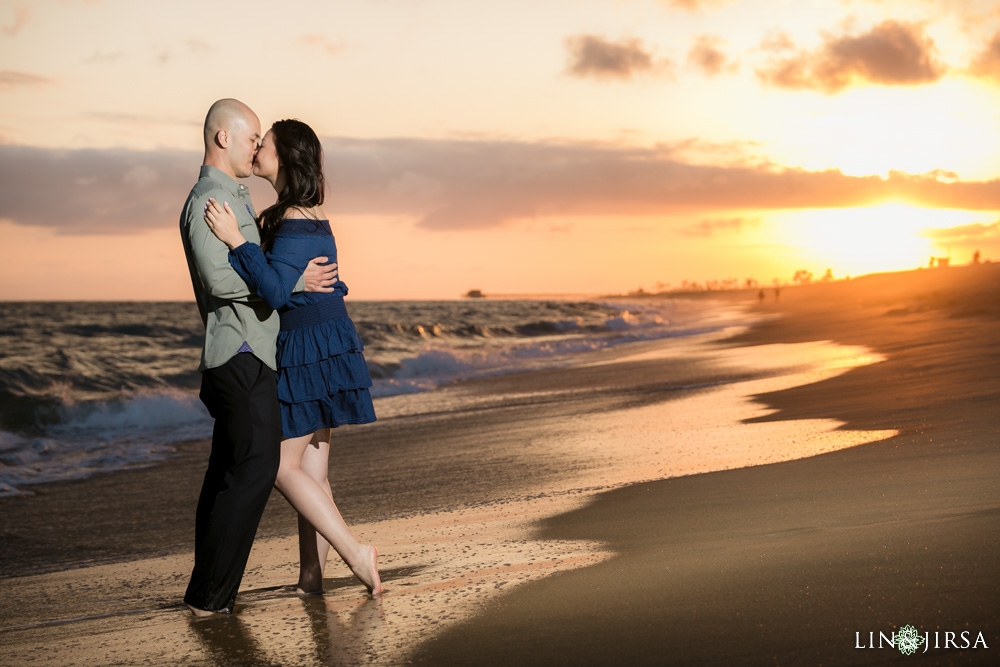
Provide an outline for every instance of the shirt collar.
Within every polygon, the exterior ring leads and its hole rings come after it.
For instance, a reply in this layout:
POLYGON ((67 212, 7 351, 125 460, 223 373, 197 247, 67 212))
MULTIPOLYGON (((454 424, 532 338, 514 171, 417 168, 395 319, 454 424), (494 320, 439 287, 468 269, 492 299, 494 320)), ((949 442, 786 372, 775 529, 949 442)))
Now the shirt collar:
POLYGON ((248 193, 248 187, 239 183, 233 178, 216 167, 209 165, 202 165, 200 171, 199 178, 208 178, 217 182, 233 194, 239 196, 248 193))

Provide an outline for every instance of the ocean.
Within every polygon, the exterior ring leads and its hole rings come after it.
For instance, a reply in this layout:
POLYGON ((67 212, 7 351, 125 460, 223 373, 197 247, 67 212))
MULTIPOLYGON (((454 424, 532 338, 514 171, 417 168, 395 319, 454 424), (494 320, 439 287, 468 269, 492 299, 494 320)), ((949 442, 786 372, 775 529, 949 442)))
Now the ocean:
MULTIPOLYGON (((204 331, 194 302, 14 302, 5 304, 0 329, 0 496, 30 494, 32 484, 87 477, 93 474, 156 464, 172 455, 179 442, 211 438, 212 421, 197 396, 201 380, 197 368, 204 331)), ((628 300, 525 299, 521 300, 470 299, 451 301, 348 301, 348 309, 364 342, 378 412, 379 398, 434 390, 455 381, 479 376, 569 366, 583 362, 596 351, 637 341, 702 334, 751 323, 753 317, 739 306, 708 301, 657 298, 628 300)))

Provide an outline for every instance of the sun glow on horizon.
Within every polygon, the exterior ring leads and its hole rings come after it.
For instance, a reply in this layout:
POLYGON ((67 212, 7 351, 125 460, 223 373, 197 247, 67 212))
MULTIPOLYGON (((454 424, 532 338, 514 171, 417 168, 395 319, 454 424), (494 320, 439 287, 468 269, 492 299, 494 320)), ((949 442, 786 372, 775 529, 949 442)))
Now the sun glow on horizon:
POLYGON ((811 271, 820 264, 831 269, 835 277, 915 268, 927 265, 930 257, 947 256, 952 252, 947 244, 928 237, 927 229, 944 229, 995 218, 995 214, 976 211, 922 208, 900 203, 888 203, 881 205, 861 208, 815 209, 777 213, 773 215, 777 236, 787 245, 799 249, 804 262, 811 271))

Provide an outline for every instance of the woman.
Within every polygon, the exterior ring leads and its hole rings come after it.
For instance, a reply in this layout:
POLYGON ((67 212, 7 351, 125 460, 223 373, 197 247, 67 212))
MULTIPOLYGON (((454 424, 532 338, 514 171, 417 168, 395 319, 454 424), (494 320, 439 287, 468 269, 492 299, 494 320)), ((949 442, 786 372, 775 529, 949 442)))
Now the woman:
POLYGON ((277 202, 260 214, 261 246, 247 243, 227 202, 209 201, 204 217, 213 233, 230 248, 229 261, 250 288, 280 312, 281 324, 277 341, 278 391, 282 420, 280 465, 275 486, 299 513, 300 576, 297 587, 299 593, 320 593, 327 552, 330 544, 372 595, 382 592, 375 546, 358 543, 343 520, 333 500, 327 475, 331 428, 346 424, 370 423, 376 420, 369 390, 371 382, 362 352, 363 346, 343 303, 348 287, 338 280, 330 293, 301 292, 292 294, 293 288, 311 258, 324 255, 336 263, 336 245, 322 207, 325 187, 321 144, 312 129, 296 119, 277 121, 263 138, 254 159, 253 174, 270 182, 278 194, 277 202))

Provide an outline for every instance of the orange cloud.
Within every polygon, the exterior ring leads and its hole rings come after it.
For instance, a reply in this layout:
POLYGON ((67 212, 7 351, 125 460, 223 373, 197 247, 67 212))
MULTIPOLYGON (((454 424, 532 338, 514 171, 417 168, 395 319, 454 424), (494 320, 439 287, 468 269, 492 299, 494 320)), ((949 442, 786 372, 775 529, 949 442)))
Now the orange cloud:
POLYGON ((656 61, 652 54, 646 50, 641 41, 636 39, 626 39, 619 42, 613 42, 596 35, 579 35, 566 38, 565 43, 569 53, 569 63, 566 70, 568 74, 583 78, 591 78, 607 80, 628 80, 641 75, 661 75, 669 72, 670 64, 667 60, 656 61))
POLYGON ((81 61, 84 63, 89 65, 96 64, 107 64, 119 61, 126 56, 125 52, 120 50, 112 52, 108 52, 98 49, 89 56, 81 61))
POLYGON ((757 227, 760 223, 760 217, 749 218, 737 217, 736 218, 716 219, 708 219, 699 221, 697 224, 680 230, 685 236, 711 237, 720 232, 725 233, 739 233, 746 227, 757 227))
POLYGON ((954 242, 969 241, 979 241, 1000 240, 1000 221, 988 224, 976 223, 944 228, 929 228, 922 233, 925 237, 954 242))
POLYGON ((728 57, 717 47, 722 40, 707 35, 699 36, 687 55, 688 63, 693 65, 709 76, 715 76, 724 72, 734 72, 738 67, 737 63, 729 61, 728 57))
POLYGON ((699 11, 703 9, 718 7, 734 0, 666 0, 667 4, 674 8, 690 11, 699 11))
POLYGON ((983 78, 990 79, 996 82, 1000 83, 1000 31, 998 31, 986 46, 974 59, 969 68, 970 72, 974 75, 983 78))
POLYGON ((29 10, 23 7, 19 7, 14 10, 14 16, 12 22, 8 25, 0 26, 0 32, 9 37, 16 36, 26 24, 28 24, 31 18, 31 14, 29 10))
POLYGON ((329 40, 327 37, 317 33, 300 35, 300 39, 306 44, 320 49, 331 55, 338 55, 344 51, 345 47, 343 44, 329 40))
POLYGON ((6 70, 0 71, 0 89, 18 86, 33 86, 49 84, 53 82, 51 79, 30 73, 6 70))
MULTIPOLYGON (((768 65, 757 71, 758 77, 767 84, 790 89, 814 89, 830 94, 837 93, 852 85, 874 84, 883 85, 914 85, 934 82, 942 77, 947 68, 935 59, 936 49, 933 42, 918 25, 886 20, 860 36, 829 37, 821 48, 813 52, 799 51, 790 56, 776 55, 768 65)), ((781 41, 773 44, 776 51, 784 52, 790 44, 781 41)))

